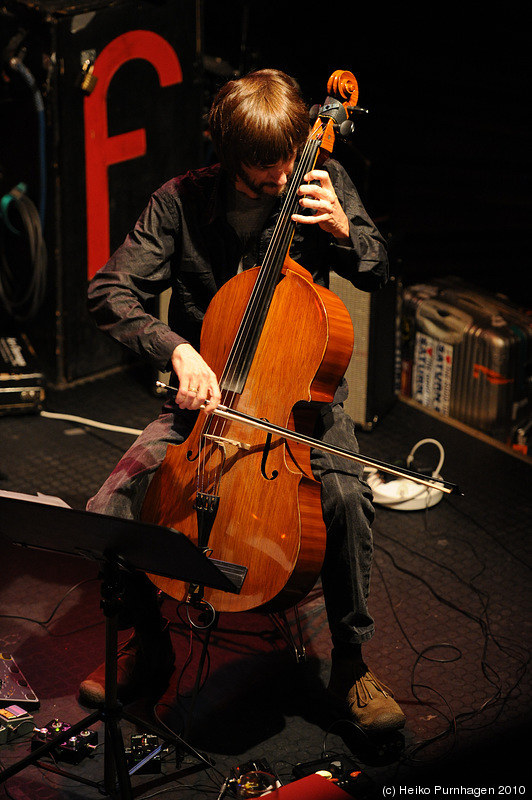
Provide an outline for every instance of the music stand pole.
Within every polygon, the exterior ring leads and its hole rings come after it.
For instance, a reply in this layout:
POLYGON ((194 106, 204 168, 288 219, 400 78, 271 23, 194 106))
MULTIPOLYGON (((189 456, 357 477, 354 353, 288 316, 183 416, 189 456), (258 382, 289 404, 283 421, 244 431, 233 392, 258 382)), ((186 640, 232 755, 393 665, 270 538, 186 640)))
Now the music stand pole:
POLYGON ((115 789, 117 776, 120 795, 125 800, 132 798, 131 786, 122 734, 119 724, 120 715, 124 716, 117 698, 117 665, 118 627, 117 623, 119 595, 119 568, 108 561, 104 564, 102 576, 101 603, 106 620, 105 639, 105 701, 100 717, 104 723, 104 790, 112 796, 115 789))

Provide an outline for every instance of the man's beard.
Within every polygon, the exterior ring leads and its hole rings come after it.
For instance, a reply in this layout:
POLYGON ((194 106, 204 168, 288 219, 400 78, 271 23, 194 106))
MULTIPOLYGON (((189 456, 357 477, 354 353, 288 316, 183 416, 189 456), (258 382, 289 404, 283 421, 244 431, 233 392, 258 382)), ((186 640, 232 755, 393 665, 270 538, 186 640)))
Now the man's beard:
POLYGON ((266 181, 258 183, 254 182, 243 170, 238 170, 238 176, 240 179, 252 192, 258 196, 262 196, 279 197, 284 194, 289 183, 289 181, 285 186, 279 187, 274 183, 266 181), (266 190, 270 188, 270 192, 266 190))

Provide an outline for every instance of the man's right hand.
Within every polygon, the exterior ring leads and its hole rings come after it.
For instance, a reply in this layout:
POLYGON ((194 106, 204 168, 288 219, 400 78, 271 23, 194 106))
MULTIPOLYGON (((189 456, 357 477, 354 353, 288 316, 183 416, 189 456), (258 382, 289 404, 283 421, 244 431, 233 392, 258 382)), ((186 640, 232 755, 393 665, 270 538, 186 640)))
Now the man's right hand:
POLYGON ((175 347, 171 357, 172 367, 179 380, 179 390, 176 395, 176 402, 181 409, 197 410, 204 405, 206 413, 212 412, 219 404, 221 400, 221 393, 216 376, 198 352, 189 343, 182 343, 175 347))

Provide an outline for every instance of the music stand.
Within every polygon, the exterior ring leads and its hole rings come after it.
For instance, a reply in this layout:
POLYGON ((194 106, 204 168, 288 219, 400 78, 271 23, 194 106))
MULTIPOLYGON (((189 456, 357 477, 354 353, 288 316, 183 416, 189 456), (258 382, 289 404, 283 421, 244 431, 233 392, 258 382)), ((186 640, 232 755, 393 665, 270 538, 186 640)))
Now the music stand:
MULTIPOLYGON (((102 579, 101 595, 106 624, 105 641, 105 700, 103 706, 35 750, 22 760, 0 773, 0 783, 34 763, 63 742, 99 721, 105 724, 104 751, 104 790, 110 796, 131 800, 133 796, 119 720, 124 718, 198 758, 199 754, 180 737, 164 733, 152 725, 124 711, 117 697, 117 668, 119 585, 119 570, 147 572, 235 593, 240 591, 247 571, 245 567, 209 559, 182 533, 153 524, 127 520, 43 502, 0 495, 0 533, 15 545, 87 558, 100 563, 102 579)), ((100 789, 101 785, 70 774, 73 779, 100 789)))

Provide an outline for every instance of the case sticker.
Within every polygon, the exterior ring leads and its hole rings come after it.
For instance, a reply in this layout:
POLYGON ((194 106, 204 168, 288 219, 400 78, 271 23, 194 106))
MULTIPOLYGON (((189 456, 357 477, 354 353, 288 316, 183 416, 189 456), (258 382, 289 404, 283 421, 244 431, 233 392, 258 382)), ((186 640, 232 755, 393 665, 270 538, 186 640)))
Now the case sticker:
POLYGON ((421 332, 417 332, 416 337, 412 381, 412 397, 419 403, 444 415, 449 415, 451 392, 451 385, 453 354, 453 346, 435 339, 421 332))

